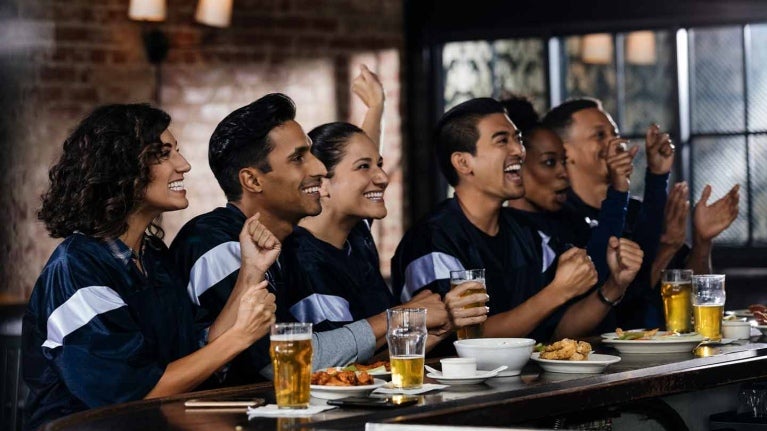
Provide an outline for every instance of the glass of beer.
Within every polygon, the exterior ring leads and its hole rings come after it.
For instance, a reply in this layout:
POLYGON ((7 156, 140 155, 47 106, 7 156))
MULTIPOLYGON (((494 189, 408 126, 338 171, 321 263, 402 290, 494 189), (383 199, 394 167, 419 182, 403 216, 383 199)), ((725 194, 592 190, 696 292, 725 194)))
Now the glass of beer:
POLYGON ((692 331, 692 282, 693 270, 672 269, 662 271, 661 294, 664 308, 666 325, 666 330, 671 332, 682 333, 688 333, 692 331))
MULTIPOLYGON (((450 271, 450 276, 451 290, 466 282, 474 282, 482 285, 475 288, 467 289, 461 296, 467 296, 478 293, 486 293, 485 274, 485 269, 473 269, 469 270, 462 270, 450 271)), ((483 324, 467 325, 456 330, 458 340, 474 338, 481 338, 483 331, 483 324)), ((474 303, 466 306, 463 308, 479 307, 484 305, 481 303, 474 303)))
POLYGON ((279 408, 294 409, 300 409, 309 407, 312 364, 312 323, 276 323, 271 326, 270 347, 270 354, 272 361, 274 373, 274 385, 277 404, 279 408))
POLYGON ((387 310, 387 341, 389 349, 393 387, 404 389, 413 389, 422 387, 424 374, 424 360, 427 335, 426 316, 427 310, 423 308, 400 308, 387 310))
POLYGON ((707 338, 713 340, 720 340, 722 336, 721 326, 726 295, 725 292, 725 275, 693 275, 693 290, 692 295, 694 315, 694 323, 695 331, 707 338))

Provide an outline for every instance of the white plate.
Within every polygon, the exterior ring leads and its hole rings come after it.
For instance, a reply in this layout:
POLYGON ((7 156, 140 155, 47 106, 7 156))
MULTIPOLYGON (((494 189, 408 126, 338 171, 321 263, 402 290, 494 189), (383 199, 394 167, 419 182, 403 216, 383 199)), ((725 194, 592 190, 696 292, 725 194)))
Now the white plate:
POLYGON ((441 372, 436 373, 432 372, 427 374, 427 377, 435 379, 443 384, 454 385, 468 385, 481 383, 488 379, 499 375, 499 371, 477 371, 474 375, 463 377, 451 377, 443 376, 441 372))
POLYGON ((366 396, 375 389, 384 385, 386 382, 381 379, 374 379, 374 384, 370 385, 356 386, 339 386, 317 385, 311 385, 311 396, 322 399, 337 399, 355 396, 366 396))
POLYGON ((665 331, 658 331, 652 339, 648 340, 618 340, 617 334, 611 333, 602 334, 602 342, 615 348, 621 353, 653 354, 656 353, 670 353, 691 352, 700 342, 704 340, 704 337, 696 333, 664 336, 668 333, 665 331))
POLYGON ((608 365, 619 362, 621 358, 617 356, 600 354, 590 354, 588 360, 579 361, 561 360, 552 360, 539 358, 540 353, 536 352, 532 354, 531 359, 539 364, 545 371, 557 373, 592 374, 602 373, 608 365))
POLYGON ((725 314, 732 314, 738 317, 753 318, 753 313, 747 309, 737 309, 735 310, 731 310, 725 311, 725 314))

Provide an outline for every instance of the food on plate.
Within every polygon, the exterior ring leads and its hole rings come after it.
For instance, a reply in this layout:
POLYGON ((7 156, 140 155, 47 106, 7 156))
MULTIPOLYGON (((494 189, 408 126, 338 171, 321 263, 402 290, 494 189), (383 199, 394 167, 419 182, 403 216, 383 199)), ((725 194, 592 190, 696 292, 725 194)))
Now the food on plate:
POLYGON ((650 340, 658 333, 658 328, 647 330, 625 331, 618 327, 615 331, 618 340, 650 340))
POLYGON ((753 304, 748 307, 749 311, 751 312, 760 325, 767 325, 767 306, 760 304, 753 304))
POLYGON ((357 386, 370 385, 374 384, 374 380, 372 376, 365 371, 346 371, 339 369, 331 369, 315 372, 311 375, 311 384, 314 385, 337 386, 357 386))
POLYGON ((369 373, 377 373, 390 372, 391 370, 390 361, 378 361, 368 364, 352 363, 342 368, 346 371, 365 371, 369 373))
POLYGON ((565 360, 578 361, 587 360, 592 349, 589 343, 566 338, 564 339, 543 347, 543 351, 541 352, 539 357, 542 359, 557 360, 565 360))

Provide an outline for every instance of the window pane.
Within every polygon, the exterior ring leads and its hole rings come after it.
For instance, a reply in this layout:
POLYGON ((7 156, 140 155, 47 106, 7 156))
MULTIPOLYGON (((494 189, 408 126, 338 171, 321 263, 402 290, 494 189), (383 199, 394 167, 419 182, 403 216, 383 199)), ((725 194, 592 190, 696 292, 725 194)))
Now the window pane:
POLYGON ((689 31, 691 42, 690 52, 691 60, 691 99, 692 133, 739 131, 744 130, 744 112, 742 31, 740 27, 715 28, 689 31))
POLYGON ((749 72, 749 130, 753 131, 760 130, 767 130, 767 48, 767 25, 764 24, 750 26, 751 34, 750 50, 751 60, 749 72))
MULTIPOLYGON (((760 135, 750 137, 749 149, 752 187, 753 193, 752 199, 753 209, 753 218, 752 222, 754 238, 754 242, 761 245, 767 245, 767 169, 764 168, 767 163, 767 136, 760 135)), ((741 213, 745 212, 744 198, 741 194, 741 213)))
POLYGON ((530 99, 538 112, 542 115, 548 110, 548 92, 546 88, 546 71, 544 59, 545 53, 543 40, 537 39, 515 39, 513 40, 498 40, 493 43, 495 54, 494 74, 496 89, 495 96, 502 98, 510 94, 524 96, 530 99))
POLYGON ((563 63, 564 72, 566 77, 565 94, 565 99, 588 96, 597 98, 601 100, 606 111, 613 114, 617 111, 615 98, 616 90, 616 80, 613 53, 613 41, 610 35, 593 34, 589 35, 569 37, 565 38, 566 54, 563 63))
POLYGON ((461 102, 477 97, 489 97, 493 95, 493 82, 491 66, 492 52, 490 43, 485 41, 474 41, 470 42, 456 42, 444 44, 442 56, 443 68, 445 76, 443 97, 446 111, 461 102))
POLYGON ((624 37, 625 69, 625 102, 624 119, 620 121, 622 134, 627 135, 643 135, 649 125, 654 122, 660 125, 665 130, 676 130, 675 101, 676 97, 675 78, 676 69, 673 56, 673 45, 674 39, 668 31, 655 32, 643 31, 629 33, 624 37))
POLYGON ((738 217, 728 229, 717 238, 716 243, 745 244, 748 238, 747 202, 749 190, 746 181, 746 161, 745 138, 741 136, 734 137, 716 137, 694 138, 691 143, 693 170, 692 168, 693 188, 691 202, 697 202, 705 185, 710 184, 714 190, 708 202, 710 204, 720 198, 736 184, 740 184, 740 212, 738 217))

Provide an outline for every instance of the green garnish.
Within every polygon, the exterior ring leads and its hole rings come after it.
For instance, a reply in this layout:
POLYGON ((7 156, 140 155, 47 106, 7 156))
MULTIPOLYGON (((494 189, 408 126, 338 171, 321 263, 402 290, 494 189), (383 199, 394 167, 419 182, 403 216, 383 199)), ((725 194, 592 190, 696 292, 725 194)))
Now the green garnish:
POLYGON ((534 351, 537 352, 543 352, 545 348, 545 345, 542 343, 537 343, 534 347, 534 351))

